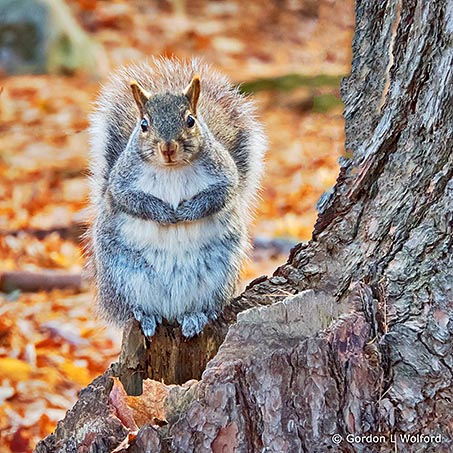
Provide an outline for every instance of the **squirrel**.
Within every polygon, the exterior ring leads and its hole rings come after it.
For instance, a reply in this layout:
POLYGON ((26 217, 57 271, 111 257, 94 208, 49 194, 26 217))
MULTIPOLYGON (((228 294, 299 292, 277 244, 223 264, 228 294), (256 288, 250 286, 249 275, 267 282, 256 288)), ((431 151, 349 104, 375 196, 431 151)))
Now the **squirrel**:
POLYGON ((120 327, 132 317, 139 321, 144 335, 152 337, 158 324, 164 320, 180 324, 184 337, 189 338, 200 333, 208 322, 215 319, 234 295, 242 263, 249 249, 248 227, 256 200, 267 145, 262 126, 256 118, 256 106, 223 76, 198 59, 182 62, 173 58, 162 58, 120 69, 102 89, 91 117, 89 130, 91 139, 90 176, 91 205, 94 217, 89 233, 89 259, 96 285, 97 300, 101 316, 120 327))

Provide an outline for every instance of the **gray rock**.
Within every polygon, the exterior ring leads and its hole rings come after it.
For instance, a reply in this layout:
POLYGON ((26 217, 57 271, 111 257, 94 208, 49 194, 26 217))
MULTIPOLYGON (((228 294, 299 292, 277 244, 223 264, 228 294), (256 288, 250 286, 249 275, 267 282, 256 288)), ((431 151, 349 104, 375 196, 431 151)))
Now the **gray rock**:
POLYGON ((101 47, 92 41, 77 23, 67 5, 61 0, 0 0, 0 71, 8 74, 43 73, 72 73, 79 70, 96 76, 106 68, 106 59, 101 47))

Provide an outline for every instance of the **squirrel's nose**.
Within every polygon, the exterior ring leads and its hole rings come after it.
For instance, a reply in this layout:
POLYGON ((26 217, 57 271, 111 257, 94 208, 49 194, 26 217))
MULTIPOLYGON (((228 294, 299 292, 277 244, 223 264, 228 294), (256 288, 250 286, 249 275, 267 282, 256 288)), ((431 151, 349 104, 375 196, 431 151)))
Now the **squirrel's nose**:
POLYGON ((161 143, 160 148, 161 153, 165 156, 170 157, 174 155, 172 154, 175 154, 178 147, 177 143, 174 141, 170 141, 172 142, 167 142, 161 143))
POLYGON ((172 157, 176 154, 177 148, 177 143, 174 141, 168 141, 170 142, 166 142, 160 143, 160 150, 164 158, 171 160, 172 157))

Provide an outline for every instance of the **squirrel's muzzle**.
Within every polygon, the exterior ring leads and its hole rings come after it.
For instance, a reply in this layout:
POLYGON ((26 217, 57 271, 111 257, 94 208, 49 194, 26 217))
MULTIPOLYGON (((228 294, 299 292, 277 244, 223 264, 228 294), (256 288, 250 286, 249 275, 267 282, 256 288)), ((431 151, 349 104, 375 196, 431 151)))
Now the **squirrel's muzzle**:
POLYGON ((163 142, 159 143, 158 148, 163 160, 165 164, 171 164, 175 163, 177 155, 178 148, 178 144, 174 141, 169 141, 171 142, 163 142))

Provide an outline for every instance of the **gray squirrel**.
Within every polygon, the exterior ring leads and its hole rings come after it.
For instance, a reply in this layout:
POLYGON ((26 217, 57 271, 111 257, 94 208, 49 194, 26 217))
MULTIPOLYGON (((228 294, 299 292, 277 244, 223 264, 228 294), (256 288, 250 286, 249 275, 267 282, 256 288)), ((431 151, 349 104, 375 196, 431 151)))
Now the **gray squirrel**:
POLYGON ((97 288, 97 298, 101 316, 120 327, 133 316, 139 321, 145 335, 151 337, 163 319, 180 324, 184 336, 188 338, 200 333, 208 322, 215 319, 234 294, 241 267, 249 246, 247 229, 256 199, 266 146, 266 141, 262 126, 256 119, 254 104, 231 85, 228 79, 198 60, 184 62, 174 59, 154 59, 150 64, 133 65, 119 70, 102 90, 91 118, 90 134, 91 138, 91 204, 94 217, 89 233, 89 257, 97 288))

